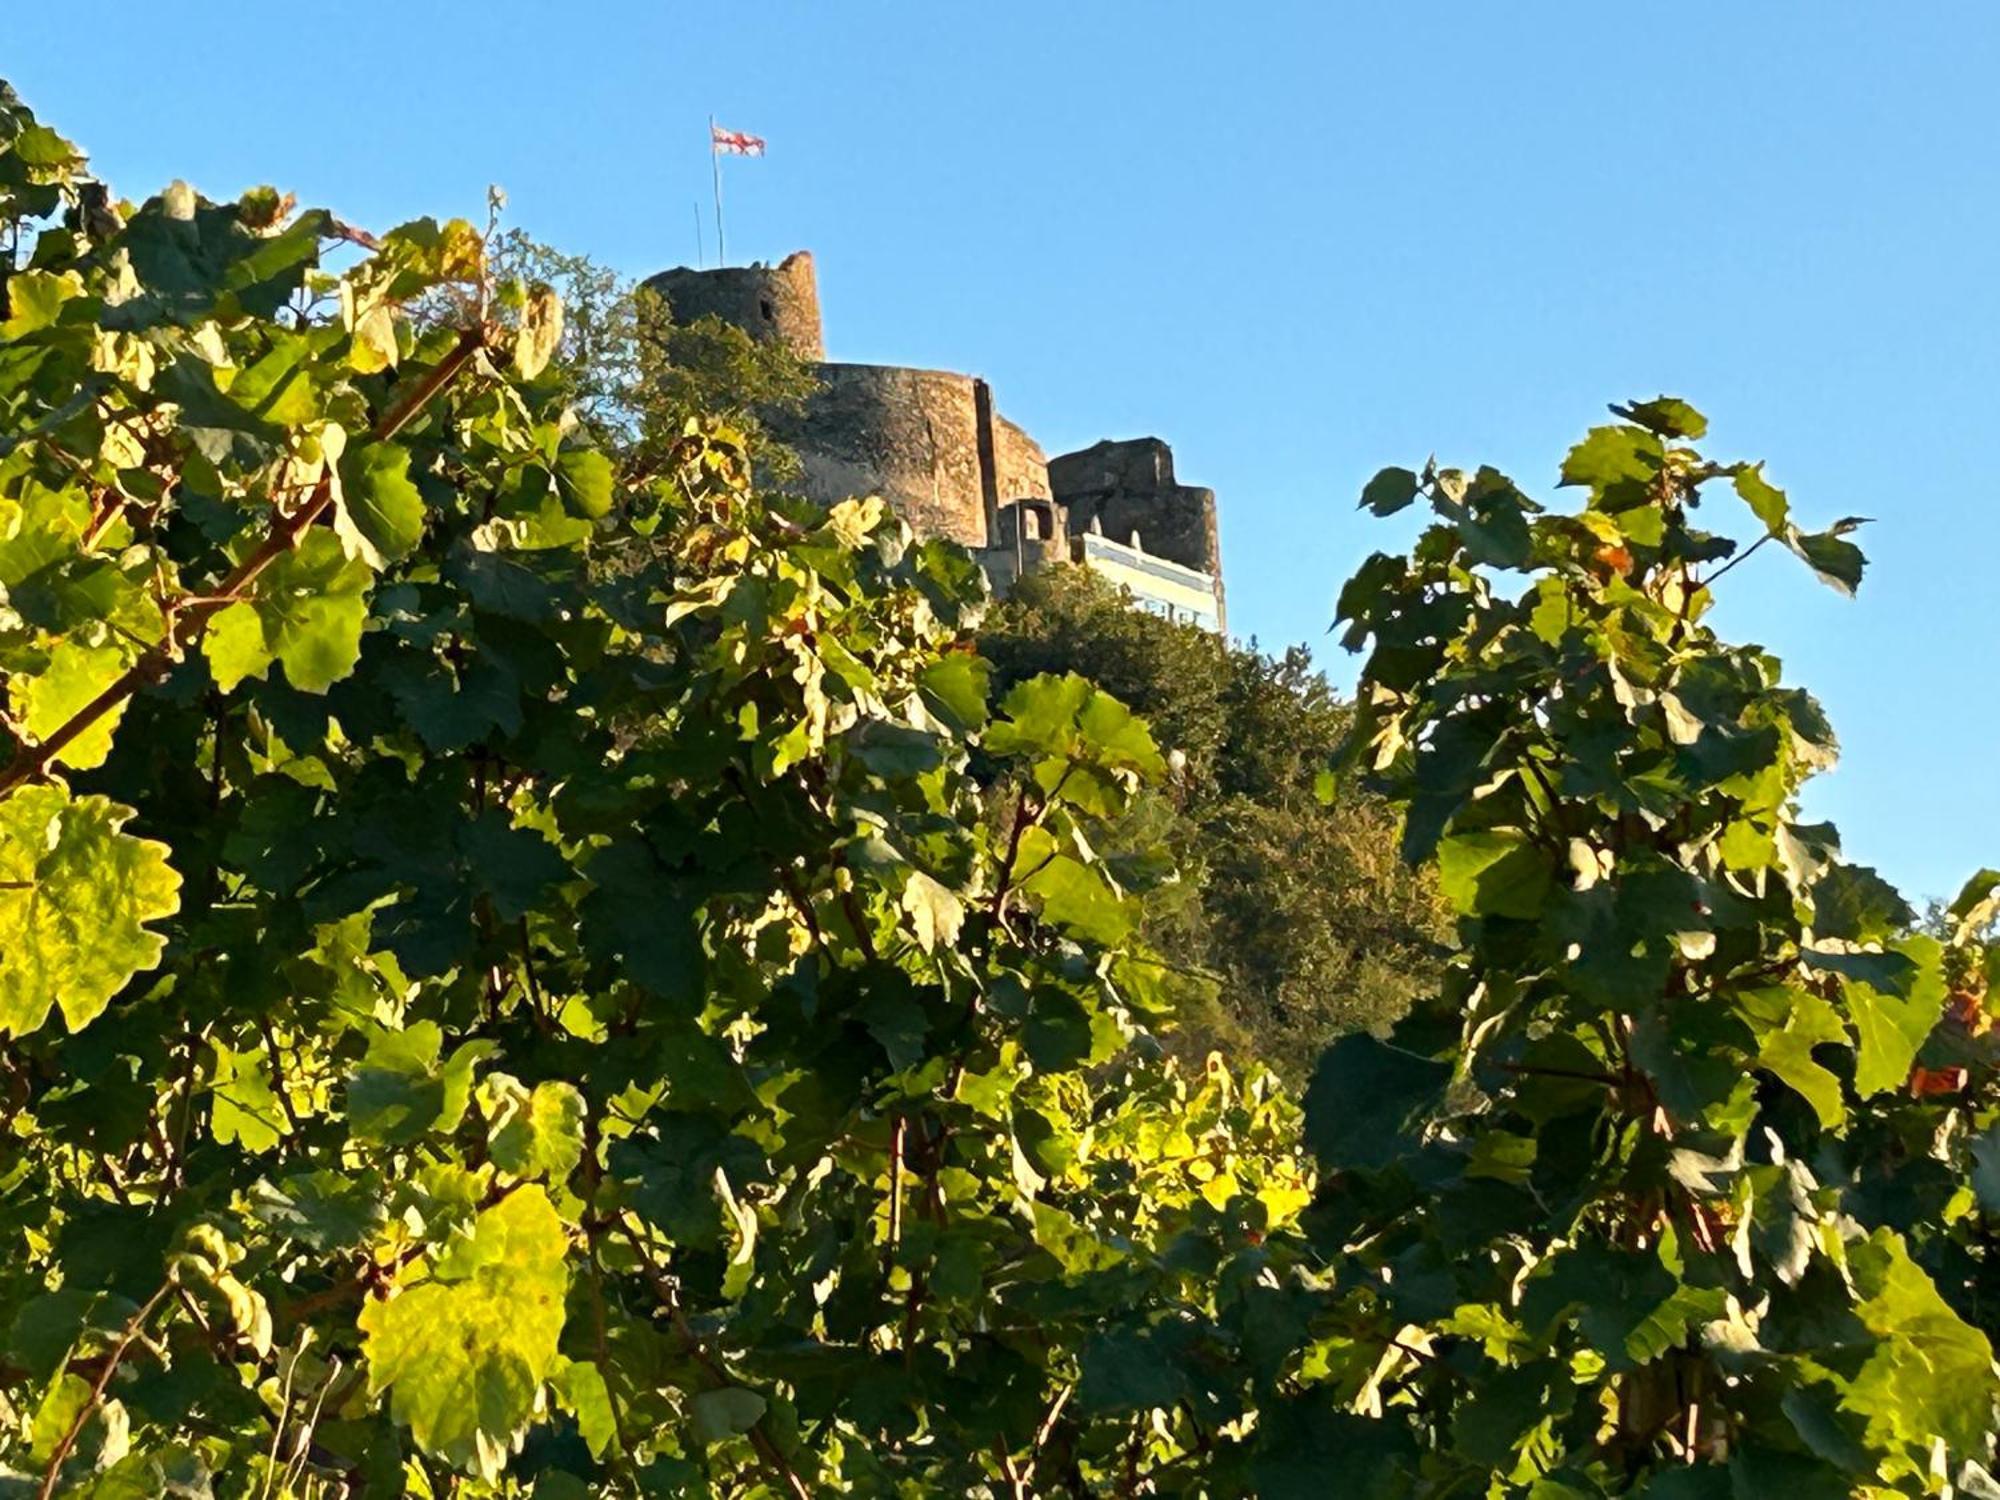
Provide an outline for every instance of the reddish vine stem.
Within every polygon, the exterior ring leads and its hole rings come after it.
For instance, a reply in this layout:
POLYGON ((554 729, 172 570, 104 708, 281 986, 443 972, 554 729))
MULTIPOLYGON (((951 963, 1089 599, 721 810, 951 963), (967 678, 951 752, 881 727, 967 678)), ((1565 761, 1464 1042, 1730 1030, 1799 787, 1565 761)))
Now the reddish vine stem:
MULTIPOLYGON (((330 479, 324 475, 298 509, 278 520, 267 537, 212 592, 182 602, 162 640, 141 654, 123 674, 36 746, 22 748, 0 775, 0 798, 43 774, 65 747, 137 692, 162 678, 183 653, 199 640, 212 616, 241 598, 262 573, 297 544, 303 533, 323 516, 333 501, 330 479)), ((383 414, 371 431, 373 441, 387 441, 399 433, 439 391, 452 381, 485 345, 482 330, 466 329, 452 349, 383 414)))
POLYGON ((997 924, 1005 926, 1007 900, 1012 892, 1049 862, 1047 858, 1026 876, 1016 878, 1015 867, 1023 837, 1030 828, 1038 827, 1053 807, 1078 763, 1072 759, 1045 796, 1029 812, 1027 790, 1023 788, 1021 801, 1017 804, 1006 851, 1000 870, 1000 879, 991 902, 991 918, 997 924))
POLYGON ((89 1396, 57 1443, 46 1466, 38 1494, 38 1500, 49 1500, 55 1493, 62 1466, 87 1423, 98 1408, 118 1366, 131 1344, 137 1340, 144 1325, 159 1305, 178 1284, 171 1276, 129 1320, 97 1376, 89 1396))

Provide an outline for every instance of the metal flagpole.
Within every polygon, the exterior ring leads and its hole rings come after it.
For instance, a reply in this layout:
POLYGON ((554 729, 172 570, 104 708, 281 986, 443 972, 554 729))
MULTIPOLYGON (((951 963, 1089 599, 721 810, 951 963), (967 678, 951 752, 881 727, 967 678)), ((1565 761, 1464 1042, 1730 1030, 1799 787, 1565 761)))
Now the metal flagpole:
POLYGON ((705 256, 705 242, 698 197, 693 203, 694 217, 697 245, 696 269, 703 268, 705 256))
POLYGON ((718 266, 726 266, 726 250, 723 225, 722 194, 719 159, 720 153, 717 145, 715 119, 711 114, 709 118, 712 167, 713 174, 718 248, 718 266))

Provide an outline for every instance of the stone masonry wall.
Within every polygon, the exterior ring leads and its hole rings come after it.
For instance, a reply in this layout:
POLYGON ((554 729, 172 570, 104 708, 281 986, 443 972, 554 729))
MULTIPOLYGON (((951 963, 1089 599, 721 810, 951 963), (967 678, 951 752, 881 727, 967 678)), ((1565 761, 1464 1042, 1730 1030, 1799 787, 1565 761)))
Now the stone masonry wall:
POLYGON ((1049 459, 1048 470, 1054 496, 1067 507, 1071 533, 1082 533, 1098 520, 1105 535, 1124 542, 1137 530, 1146 551, 1215 575, 1222 573, 1214 492, 1210 489, 1179 484, 1174 475, 1172 450, 1160 439, 1150 437, 1130 440, 1106 440, 1086 449, 1049 459))
POLYGON ((686 324, 711 314, 764 340, 783 343, 802 359, 815 362, 825 358, 814 263, 810 252, 799 250, 774 267, 763 265, 710 269, 676 268, 649 278, 645 284, 660 293, 667 302, 677 323, 686 324))
POLYGON ((1108 538, 1129 544, 1135 531, 1145 552, 1209 573, 1215 579, 1218 617, 1226 619, 1223 596, 1221 553, 1216 500, 1212 489, 1179 484, 1175 476, 1171 448, 1160 439, 1148 437, 1129 440, 1110 440, 1049 460, 1048 473, 1056 500, 1065 506, 1070 533, 1082 534, 1096 523, 1108 538))
POLYGON ((798 451, 804 472, 802 489, 811 498, 829 502, 850 495, 881 494, 922 535, 944 536, 974 548, 987 544, 987 524, 974 379, 959 373, 855 364, 821 364, 815 372, 821 383, 800 414, 773 422, 774 435, 798 451))
POLYGON ((996 414, 993 423, 993 442, 997 498, 1002 506, 1021 498, 1050 499, 1052 495, 1047 460, 1042 449, 1024 430, 1004 417, 996 414))

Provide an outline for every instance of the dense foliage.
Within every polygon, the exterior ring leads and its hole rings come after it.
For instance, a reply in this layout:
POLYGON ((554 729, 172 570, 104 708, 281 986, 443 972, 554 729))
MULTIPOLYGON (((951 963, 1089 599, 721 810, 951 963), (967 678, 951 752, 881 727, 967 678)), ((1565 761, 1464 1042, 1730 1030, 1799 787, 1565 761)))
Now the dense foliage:
POLYGON ((1093 852, 1097 827, 1163 772, 1151 735, 1121 705, 1074 676, 1025 683, 989 718, 985 666, 967 644, 985 584, 962 551, 912 540, 873 500, 821 511, 753 498, 737 438, 701 425, 633 467, 585 443, 551 359, 561 308, 545 288, 497 283, 471 226, 421 222, 375 238, 262 191, 214 204, 180 184, 138 206, 110 202, 69 144, 6 95, 0 111, 0 210, 28 257, 6 275, 0 357, 0 658, 9 708, 0 795, 1 1486, 35 1494, 948 1493, 1110 1488, 1200 1451, 1224 1413, 1151 1413, 1151 1373, 1118 1331, 1170 1306, 1191 1350, 1240 1299, 1212 1274, 1296 1214, 1309 1196, 1289 1110, 1266 1084, 1162 1064, 1143 1033, 1161 994, 1157 967, 1127 941, 1144 863, 1116 872, 1093 852), (965 768, 973 744, 1009 769, 997 816, 965 768))
POLYGON ((980 644, 1002 686, 1045 672, 1077 671, 1141 713, 1176 756, 1175 774, 1143 795, 1113 836, 1124 847, 1168 849, 1181 870, 1180 881, 1149 896, 1142 907, 1145 935, 1183 977, 1175 1045, 1192 1056, 1216 1047, 1232 1058, 1264 1058, 1285 1073, 1302 1075, 1327 1041, 1348 1031, 1389 1025, 1435 986, 1450 925, 1429 870, 1398 858, 1396 820, 1380 801, 1351 785, 1324 797, 1327 772, 1352 718, 1302 647, 1274 657, 1134 608, 1122 593, 1080 567, 1029 574, 981 628, 980 644))
POLYGON ((1352 1037, 1327 1053, 1308 1097, 1308 1133, 1331 1175, 1317 1233, 1341 1245, 1402 1332, 1396 1440, 1441 1490, 1458 1474, 1551 1496, 1625 1491, 1676 1497, 1992 1492, 1994 1381, 1988 1223, 1996 1051, 1987 1032, 1996 969, 1977 942, 1998 877, 1982 875, 1959 901, 1948 941, 1910 932, 1912 913, 1874 872, 1842 863, 1833 828, 1799 821, 1796 793, 1836 752, 1827 720, 1763 649, 1725 644, 1704 624, 1719 576, 1774 542, 1850 593, 1864 568, 1848 522, 1806 533, 1758 464, 1712 462, 1693 446, 1707 425, 1685 402, 1664 398, 1620 408, 1566 457, 1561 479, 1588 497, 1579 514, 1549 514, 1496 471, 1384 470, 1363 498, 1382 515, 1424 498, 1437 516, 1410 556, 1370 558, 1340 597, 1351 644, 1370 646, 1352 754, 1406 810, 1405 852, 1437 860, 1463 939, 1440 997, 1387 1042, 1352 1037), (1758 528, 1749 549, 1696 524, 1696 506, 1731 490, 1758 528))

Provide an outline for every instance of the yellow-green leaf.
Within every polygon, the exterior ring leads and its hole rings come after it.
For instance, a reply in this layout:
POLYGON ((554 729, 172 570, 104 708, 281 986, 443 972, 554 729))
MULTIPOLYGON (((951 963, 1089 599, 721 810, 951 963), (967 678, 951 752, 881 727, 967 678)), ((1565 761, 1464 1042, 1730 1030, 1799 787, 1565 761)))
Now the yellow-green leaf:
POLYGON ((167 846, 121 832, 134 811, 98 795, 72 799, 66 788, 51 785, 22 787, 0 802, 0 1035, 25 1035, 38 1029, 58 1004, 71 1031, 87 1026, 134 974, 157 964, 165 940, 145 925, 178 911, 179 876, 167 863, 167 846))
POLYGON ((556 1370, 567 1282, 567 1234, 543 1189, 529 1185, 481 1213, 469 1233, 456 1238, 433 1266, 434 1279, 364 1307, 359 1319, 372 1392, 390 1391, 392 1417, 407 1426, 421 1449, 490 1480, 497 1476, 541 1409, 542 1384, 556 1370))

